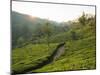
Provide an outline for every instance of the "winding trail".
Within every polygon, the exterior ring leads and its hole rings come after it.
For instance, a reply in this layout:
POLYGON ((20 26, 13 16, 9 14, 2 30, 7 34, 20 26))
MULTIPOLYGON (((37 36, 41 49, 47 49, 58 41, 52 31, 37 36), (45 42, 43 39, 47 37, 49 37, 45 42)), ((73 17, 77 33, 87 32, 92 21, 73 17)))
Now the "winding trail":
POLYGON ((22 71, 23 72, 13 72, 14 74, 12 75, 17 74, 24 74, 27 73, 25 74, 31 73, 35 73, 37 72, 32 72, 32 70, 34 70, 44 67, 46 65, 51 63, 61 56, 64 52, 65 50, 65 45, 64 47, 65 43, 60 43, 55 50, 51 55, 47 57, 47 60, 42 61, 42 62, 35 66, 33 66, 27 69, 22 71))

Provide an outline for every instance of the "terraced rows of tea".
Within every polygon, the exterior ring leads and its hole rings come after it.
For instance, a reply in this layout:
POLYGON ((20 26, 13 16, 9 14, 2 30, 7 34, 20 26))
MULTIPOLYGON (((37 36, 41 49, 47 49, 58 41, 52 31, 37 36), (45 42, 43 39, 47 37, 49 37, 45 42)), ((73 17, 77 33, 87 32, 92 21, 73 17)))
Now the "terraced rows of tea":
POLYGON ((84 14, 78 18, 78 21, 71 21, 70 25, 67 25, 70 23, 59 23, 52 21, 47 20, 39 18, 34 18, 33 20, 27 15, 18 13, 13 11, 12 14, 13 19, 12 24, 12 65, 11 64, 12 72, 13 74, 26 73, 50 72, 63 71, 83 70, 85 70, 96 69, 96 37, 95 26, 96 28, 95 21, 95 16, 93 15, 88 17, 86 13, 85 17, 84 14))

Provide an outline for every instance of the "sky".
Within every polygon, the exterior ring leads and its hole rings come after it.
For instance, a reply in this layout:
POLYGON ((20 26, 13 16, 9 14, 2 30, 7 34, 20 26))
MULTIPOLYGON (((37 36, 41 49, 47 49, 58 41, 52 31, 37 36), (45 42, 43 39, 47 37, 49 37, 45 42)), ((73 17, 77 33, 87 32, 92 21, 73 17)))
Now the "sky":
POLYGON ((31 17, 37 17, 45 19, 47 19, 59 22, 65 22, 71 20, 73 20, 77 18, 81 15, 82 15, 83 12, 90 14, 93 14, 94 16, 95 12, 95 7, 93 6, 85 6, 73 5, 69 5, 57 4, 53 4, 41 3, 27 2, 20 2, 12 1, 12 10, 15 11, 22 13, 31 15, 31 17))

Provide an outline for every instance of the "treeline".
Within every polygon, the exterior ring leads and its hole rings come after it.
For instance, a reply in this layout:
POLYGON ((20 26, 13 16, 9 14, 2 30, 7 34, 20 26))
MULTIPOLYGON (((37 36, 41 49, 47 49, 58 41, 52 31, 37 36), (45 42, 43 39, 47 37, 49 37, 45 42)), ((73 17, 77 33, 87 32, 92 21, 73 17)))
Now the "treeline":
POLYGON ((27 44, 30 43, 36 44, 36 43, 40 44, 38 43, 47 43, 49 47, 49 43, 54 43, 63 42, 69 40, 76 40, 81 39, 85 37, 84 35, 86 35, 84 31, 81 31, 81 30, 89 28, 88 30, 93 31, 94 34, 95 32, 95 15, 85 14, 83 11, 83 13, 78 19, 74 21, 70 21, 66 22, 58 23, 57 22, 44 19, 36 18, 37 17, 33 18, 28 15, 22 14, 21 14, 17 12, 14 12, 13 10, 12 15, 12 46, 13 48, 18 47, 22 47, 22 46, 27 44))
POLYGON ((14 11, 12 11, 12 44, 13 48, 17 47, 21 47, 19 46, 24 45, 31 42, 34 43, 40 43, 39 39, 40 39, 44 40, 41 38, 43 38, 47 39, 50 35, 53 35, 58 34, 58 33, 63 31, 63 27, 58 23, 54 21, 49 21, 51 20, 36 18, 38 17, 33 18, 28 15, 19 13, 14 11))
POLYGON ((80 39, 84 38, 85 35, 86 37, 88 32, 89 34, 92 33, 95 37, 95 33, 96 29, 95 31, 96 27, 96 16, 95 15, 87 14, 86 14, 83 12, 81 16, 75 21, 72 21, 72 24, 70 32, 71 34, 71 38, 74 40, 80 39))

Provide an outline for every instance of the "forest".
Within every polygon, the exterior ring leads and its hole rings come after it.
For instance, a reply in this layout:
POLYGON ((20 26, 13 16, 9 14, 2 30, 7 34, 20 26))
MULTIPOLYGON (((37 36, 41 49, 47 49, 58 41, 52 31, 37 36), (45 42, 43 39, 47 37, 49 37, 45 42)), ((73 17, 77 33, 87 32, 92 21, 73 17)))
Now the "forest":
POLYGON ((30 15, 24 14, 18 12, 12 11, 11 19, 12 18, 11 24, 12 30, 12 66, 11 64, 12 72, 13 74, 17 74, 22 73, 20 74, 27 73, 32 73, 49 72, 64 71, 83 70, 88 70, 95 69, 96 67, 96 15, 88 14, 84 12, 80 14, 82 15, 76 18, 76 19, 65 22, 58 22, 46 19, 44 19, 37 17, 31 17, 30 15))

